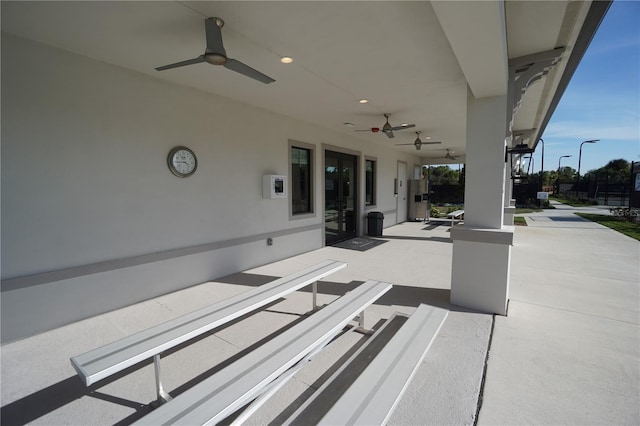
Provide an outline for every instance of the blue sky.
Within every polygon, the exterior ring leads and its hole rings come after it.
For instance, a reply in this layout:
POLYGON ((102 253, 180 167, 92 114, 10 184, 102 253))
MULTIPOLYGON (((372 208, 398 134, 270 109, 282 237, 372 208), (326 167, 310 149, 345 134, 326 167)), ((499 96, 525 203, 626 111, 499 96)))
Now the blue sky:
MULTIPOLYGON (((577 170, 580 144, 584 140, 601 139, 595 144, 584 144, 582 149, 581 174, 603 166, 612 159, 623 158, 629 161, 640 161, 640 0, 616 0, 609 9, 563 96, 542 137, 545 143, 545 170, 556 170, 561 155, 572 155, 571 159, 563 157, 561 165, 572 167, 577 170)), ((541 145, 534 155, 534 167, 536 172, 540 170, 541 161, 541 145)))

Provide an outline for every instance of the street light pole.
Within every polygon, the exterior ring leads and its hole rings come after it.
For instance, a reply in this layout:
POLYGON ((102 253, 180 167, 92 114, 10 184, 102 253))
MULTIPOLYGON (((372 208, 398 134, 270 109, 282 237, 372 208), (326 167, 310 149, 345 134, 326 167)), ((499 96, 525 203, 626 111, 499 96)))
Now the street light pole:
POLYGON ((572 155, 564 155, 559 157, 558 166, 558 176, 560 172, 560 169, 561 159, 564 158, 572 157, 572 155))
POLYGON ((544 183, 544 141, 541 137, 539 140, 542 144, 541 161, 540 181, 540 191, 544 190, 543 189, 544 183))
POLYGON ((572 155, 562 155, 564 156, 560 156, 558 161, 557 180, 557 193, 559 193, 560 187, 560 169, 561 159, 564 158, 572 157, 572 155))
POLYGON ((589 140, 582 142, 580 145, 579 153, 579 157, 578 172, 577 171, 578 177, 578 183, 580 179, 581 160, 581 153, 583 144, 588 143, 595 143, 599 141, 600 140, 589 140))

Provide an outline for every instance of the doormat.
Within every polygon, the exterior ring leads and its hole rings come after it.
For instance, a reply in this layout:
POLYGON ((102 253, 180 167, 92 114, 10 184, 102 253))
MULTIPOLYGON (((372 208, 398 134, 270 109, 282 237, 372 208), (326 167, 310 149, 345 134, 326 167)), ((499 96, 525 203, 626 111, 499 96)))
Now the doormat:
POLYGON ((359 251, 366 251, 379 245, 388 242, 385 240, 372 239, 368 238, 356 237, 351 239, 334 244, 333 247, 335 247, 359 251))

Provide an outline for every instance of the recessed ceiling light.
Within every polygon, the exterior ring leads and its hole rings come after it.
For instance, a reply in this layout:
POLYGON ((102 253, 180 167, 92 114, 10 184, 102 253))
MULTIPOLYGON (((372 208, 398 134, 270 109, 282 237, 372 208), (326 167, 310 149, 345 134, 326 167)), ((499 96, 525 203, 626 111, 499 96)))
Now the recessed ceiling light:
POLYGON ((285 64, 289 64, 293 62, 293 59, 290 57, 282 57, 280 61, 285 64))
POLYGON ((345 122, 342 124, 346 127, 354 127, 354 124, 349 122, 345 122))
POLYGON ((360 104, 364 104, 368 103, 368 100, 366 99, 360 99, 359 102, 360 104))
POLYGON ((432 138, 430 136, 426 136, 425 139, 429 140, 432 138))

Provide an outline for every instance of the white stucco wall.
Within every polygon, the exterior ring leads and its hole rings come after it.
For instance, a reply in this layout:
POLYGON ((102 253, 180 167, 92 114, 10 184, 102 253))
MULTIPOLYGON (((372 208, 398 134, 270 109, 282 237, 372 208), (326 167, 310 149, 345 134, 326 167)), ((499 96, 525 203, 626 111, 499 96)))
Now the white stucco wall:
MULTIPOLYGON (((18 337, 180 288, 323 246, 322 143, 341 146, 378 159, 377 210, 389 212, 397 208, 392 186, 398 160, 416 163, 416 158, 297 120, 150 77, 3 33, 2 38, 2 269, 2 339, 18 337), (262 199, 262 175, 288 173, 288 141, 292 139, 315 145, 315 216, 299 220, 289 220, 288 201, 262 199), (61 280, 40 279, 22 289, 21 278, 121 259, 136 258, 203 245, 211 248, 224 241, 235 241, 234 245, 163 260, 98 272, 61 280), (198 169, 194 175, 183 180, 172 175, 166 165, 167 153, 176 145, 188 145, 198 156, 198 169), (269 248, 264 240, 273 232, 275 244, 269 248), (90 300, 101 296, 100 304, 90 300)), ((361 233, 367 211, 361 208, 361 233)), ((360 192, 365 187, 361 169, 360 192)))

